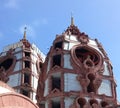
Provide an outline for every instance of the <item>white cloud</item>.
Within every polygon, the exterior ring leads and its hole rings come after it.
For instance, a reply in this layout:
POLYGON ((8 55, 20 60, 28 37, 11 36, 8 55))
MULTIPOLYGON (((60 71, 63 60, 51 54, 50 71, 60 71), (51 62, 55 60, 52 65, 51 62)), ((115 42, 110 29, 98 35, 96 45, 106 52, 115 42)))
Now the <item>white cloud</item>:
POLYGON ((34 20, 32 24, 37 27, 41 24, 40 20, 34 20))
POLYGON ((47 19, 43 18, 42 20, 42 24, 46 25, 48 23, 47 19))
POLYGON ((44 19, 34 20, 32 24, 33 24, 33 26, 37 27, 41 25, 45 25, 49 23, 48 22, 46 18, 42 18, 44 19))
POLYGON ((19 2, 19 0, 6 0, 5 5, 4 6, 8 8, 12 8, 16 9, 20 6, 18 6, 19 2))
MULTIPOLYGON (((48 24, 48 23, 47 19, 43 18, 44 19, 40 19, 32 21, 32 23, 28 25, 26 24, 21 25, 19 28, 20 35, 21 33, 23 36, 24 32, 24 28, 27 27, 26 33, 27 37, 32 38, 32 39, 36 38, 36 35, 35 28, 39 27, 39 26, 48 24)), ((14 32, 16 32, 15 30, 14 32)))
POLYGON ((21 26, 20 25, 19 31, 23 36, 24 32, 24 28, 27 27, 26 33, 27 37, 33 38, 32 39, 36 37, 35 31, 33 27, 29 25, 25 25, 25 24, 21 26))

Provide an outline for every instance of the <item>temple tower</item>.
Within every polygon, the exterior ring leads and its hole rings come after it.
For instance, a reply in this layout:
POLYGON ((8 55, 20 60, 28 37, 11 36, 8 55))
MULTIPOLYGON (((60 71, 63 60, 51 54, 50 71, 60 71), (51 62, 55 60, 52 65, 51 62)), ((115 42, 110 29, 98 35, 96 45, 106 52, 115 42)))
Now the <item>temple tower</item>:
POLYGON ((0 80, 1 80, 6 83, 10 86, 14 88, 17 92, 22 94, 28 97, 34 101, 36 104, 36 93, 38 82, 39 74, 41 71, 41 67, 45 57, 41 51, 33 44, 29 44, 31 43, 26 39, 26 27, 24 33, 23 38, 19 42, 6 46, 0 54, 0 80))
POLYGON ((67 29, 65 32, 60 35, 57 35, 53 43, 47 56, 41 72, 40 74, 37 92, 37 101, 40 108, 120 108, 117 103, 116 88, 116 83, 114 79, 112 67, 112 65, 104 49, 97 39, 92 39, 87 35, 79 30, 77 26, 74 25, 73 18, 71 18, 71 24, 67 29))

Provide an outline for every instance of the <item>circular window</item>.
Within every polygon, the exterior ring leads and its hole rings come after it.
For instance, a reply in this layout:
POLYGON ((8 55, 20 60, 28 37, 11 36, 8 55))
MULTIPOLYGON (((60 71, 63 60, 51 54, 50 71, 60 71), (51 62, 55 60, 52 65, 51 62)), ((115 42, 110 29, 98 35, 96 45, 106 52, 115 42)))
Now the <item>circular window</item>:
MULTIPOLYGON (((88 57, 94 64, 95 65, 97 65, 99 62, 99 57, 96 53, 89 49, 82 47, 84 48, 76 48, 75 51, 76 56, 82 64, 88 57)), ((85 62, 89 65, 93 65, 89 63, 91 62, 85 62)))
POLYGON ((101 54, 96 50, 88 46, 77 46, 73 47, 73 48, 71 52, 73 53, 71 54, 73 59, 76 64, 82 68, 83 68, 83 66, 87 68, 94 68, 100 66, 98 65, 102 65, 103 62, 101 54))

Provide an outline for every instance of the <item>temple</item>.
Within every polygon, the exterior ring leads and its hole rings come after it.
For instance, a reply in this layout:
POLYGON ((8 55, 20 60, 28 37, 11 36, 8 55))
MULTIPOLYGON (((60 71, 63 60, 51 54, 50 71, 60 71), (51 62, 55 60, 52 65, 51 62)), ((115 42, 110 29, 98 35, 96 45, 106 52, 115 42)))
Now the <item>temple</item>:
POLYGON ((3 48, 3 52, 0 53, 0 80, 6 83, 13 88, 17 92, 24 95, 24 96, 29 97, 32 101, 36 103, 37 102, 36 97, 37 86, 38 84, 39 74, 41 70, 41 65, 44 61, 45 59, 45 55, 37 48, 35 44, 31 44, 26 38, 26 27, 24 32, 23 39, 22 38, 19 42, 12 44, 11 44, 3 48))
POLYGON ((79 30, 77 26, 74 25, 74 22, 72 17, 71 19, 71 23, 64 33, 57 35, 47 55, 40 75, 39 76, 39 80, 37 92, 37 101, 40 108, 120 108, 120 106, 118 106, 116 92, 116 83, 113 76, 112 65, 104 49, 97 39, 92 39, 87 35, 79 30))
MULTIPOLYGON (((120 105, 117 100, 116 87, 117 85, 114 79, 113 67, 108 56, 100 42, 96 39, 92 39, 85 33, 80 31, 74 23, 73 17, 71 17, 71 23, 69 27, 61 35, 57 35, 47 55, 46 56, 37 48, 35 44, 31 44, 27 39, 26 34, 26 27, 25 29, 23 37, 19 42, 6 46, 0 54, 0 77, 1 83, 6 84, 13 93, 16 96, 23 98, 30 104, 34 106, 28 108, 38 108, 36 107, 43 108, 120 108, 120 105)), ((7 100, 5 104, 9 106, 10 102, 9 103, 10 99, 4 98, 7 100)), ((12 102, 14 108, 19 108, 15 103, 15 106, 12 102)), ((8 108, 10 107, 5 107, 1 104, 0 108, 8 108)), ((26 104, 25 106, 20 107, 21 108, 27 108, 26 104)), ((2 99, 1 97, 3 93, 0 94, 0 99, 2 99)), ((21 103, 24 101, 20 99, 21 103)))

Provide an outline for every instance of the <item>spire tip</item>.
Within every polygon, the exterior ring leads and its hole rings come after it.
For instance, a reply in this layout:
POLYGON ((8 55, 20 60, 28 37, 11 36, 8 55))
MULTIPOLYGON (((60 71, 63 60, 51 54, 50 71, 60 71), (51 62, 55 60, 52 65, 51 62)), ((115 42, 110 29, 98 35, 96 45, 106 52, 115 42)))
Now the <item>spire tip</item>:
POLYGON ((71 25, 74 25, 74 19, 72 13, 71 14, 71 25))
POLYGON ((23 39, 26 39, 26 31, 27 27, 24 27, 24 35, 23 39))

